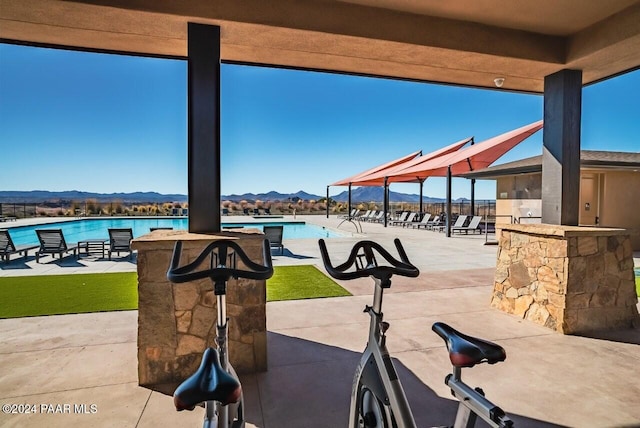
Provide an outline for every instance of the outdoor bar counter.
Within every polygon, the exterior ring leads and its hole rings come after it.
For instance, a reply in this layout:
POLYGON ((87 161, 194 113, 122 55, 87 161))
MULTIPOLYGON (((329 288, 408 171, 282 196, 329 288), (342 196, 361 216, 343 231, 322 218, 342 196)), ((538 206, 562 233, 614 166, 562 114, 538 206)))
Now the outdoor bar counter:
MULTIPOLYGON (((262 243, 264 236, 259 229, 244 228, 224 231, 214 235, 189 233, 185 231, 158 230, 133 240, 132 247, 138 251, 137 267, 138 275, 138 376, 140 385, 166 393, 172 393, 175 386, 195 371, 200 363, 201 355, 206 347, 215 347, 215 336, 216 302, 211 281, 207 279, 179 284, 171 284, 166 277, 175 242, 183 240, 183 249, 180 265, 193 261, 210 242, 223 238, 234 238, 252 260, 262 263, 262 243)), ((227 289, 227 313, 229 320, 229 360, 238 373, 249 373, 267 370, 266 335, 266 281, 230 279, 227 289)))
POLYGON ((635 289, 633 256, 629 230, 623 229, 535 224, 502 225, 491 306, 566 334, 578 334, 592 331, 637 326, 640 321, 637 306, 638 300, 635 289))

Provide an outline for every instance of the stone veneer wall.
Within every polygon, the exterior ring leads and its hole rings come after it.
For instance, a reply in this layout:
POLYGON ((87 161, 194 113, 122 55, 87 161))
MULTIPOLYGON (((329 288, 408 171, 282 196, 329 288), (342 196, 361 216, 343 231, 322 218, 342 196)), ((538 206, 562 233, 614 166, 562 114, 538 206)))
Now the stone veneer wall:
POLYGON ((638 299, 635 291, 633 255, 628 232, 618 229, 587 228, 538 224, 534 225, 510 225, 503 228, 499 243, 493 295, 491 305, 496 308, 532 321, 562 333, 569 334, 638 325, 639 318, 637 309, 638 299))
MULTIPOLYGON (((222 237, 233 237, 239 239, 239 243, 252 260, 262 262, 262 233, 256 229, 235 230, 238 232, 223 232, 217 235, 190 234, 185 231, 173 231, 159 230, 134 240, 133 247, 138 250, 137 266, 138 270, 139 313, 138 322, 138 370, 139 384, 164 392, 173 392, 163 385, 176 384, 192 374, 198 367, 205 347, 215 347, 216 325, 216 299, 211 281, 207 279, 174 285, 167 280, 166 275, 176 240, 184 240, 181 265, 193 261, 207 244, 222 237)), ((231 279, 227 288, 227 314, 229 318, 229 360, 239 374, 267 370, 266 337, 266 282, 242 279, 236 280, 231 279)))

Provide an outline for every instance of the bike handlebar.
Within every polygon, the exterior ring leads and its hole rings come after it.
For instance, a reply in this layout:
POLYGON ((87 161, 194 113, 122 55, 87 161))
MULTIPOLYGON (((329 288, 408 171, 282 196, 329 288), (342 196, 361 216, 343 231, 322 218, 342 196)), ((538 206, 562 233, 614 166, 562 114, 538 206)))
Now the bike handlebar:
POLYGON ((225 239, 212 242, 208 245, 194 261, 183 266, 179 267, 180 258, 182 250, 182 241, 176 241, 174 248, 172 259, 167 275, 168 280, 174 283, 182 283, 206 278, 210 278, 214 281, 227 281, 230 277, 260 280, 265 280, 269 278, 273 275, 273 269, 269 242, 265 239, 263 242, 263 255, 264 265, 253 262, 236 242, 232 240, 225 239), (232 249, 239 257, 248 269, 240 269, 227 267, 225 264, 229 249, 232 249), (220 262, 222 263, 218 266, 202 270, 197 270, 204 260, 217 249, 220 262))
POLYGON ((381 280, 389 279, 393 274, 409 277, 416 277, 420 274, 418 268, 411 264, 399 239, 397 238, 393 241, 400 257, 400 261, 394 257, 380 245, 372 241, 364 240, 355 244, 348 257, 347 261, 337 266, 332 266, 327 250, 326 245, 323 239, 318 240, 324 265, 328 273, 336 279, 349 280, 362 277, 372 276, 381 280), (392 266, 378 266, 373 249, 379 254, 392 266), (366 267, 359 267, 357 262, 361 249, 366 260, 366 267), (356 271, 346 271, 355 267, 356 271))

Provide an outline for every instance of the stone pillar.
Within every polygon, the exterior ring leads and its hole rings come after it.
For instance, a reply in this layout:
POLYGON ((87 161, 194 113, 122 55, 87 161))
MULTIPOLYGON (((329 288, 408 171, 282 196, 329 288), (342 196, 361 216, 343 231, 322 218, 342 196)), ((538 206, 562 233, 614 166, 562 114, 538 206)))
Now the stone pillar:
MULTIPOLYGON (((235 237, 252 260, 262 262, 262 248, 263 234, 257 229, 237 229, 237 232, 225 232, 215 235, 194 234, 183 231, 158 230, 134 240, 132 247, 138 250, 138 298, 139 302, 138 333, 138 367, 139 385, 158 391, 172 394, 173 388, 197 369, 205 347, 215 347, 214 339, 216 335, 216 302, 211 281, 207 279, 183 284, 172 284, 167 280, 166 275, 176 240, 183 240, 182 264, 193 261, 206 245, 216 239, 235 237)), ((239 374, 267 370, 266 338, 266 281, 231 279, 227 288, 227 308, 229 320, 229 360, 239 374)))
POLYGON ((638 300, 635 288, 633 255, 629 233, 623 229, 610 229, 590 227, 560 226, 542 224, 520 225, 504 225, 500 239, 493 293, 491 306, 566 334, 577 334, 592 331, 638 326, 640 321, 637 308, 638 300))

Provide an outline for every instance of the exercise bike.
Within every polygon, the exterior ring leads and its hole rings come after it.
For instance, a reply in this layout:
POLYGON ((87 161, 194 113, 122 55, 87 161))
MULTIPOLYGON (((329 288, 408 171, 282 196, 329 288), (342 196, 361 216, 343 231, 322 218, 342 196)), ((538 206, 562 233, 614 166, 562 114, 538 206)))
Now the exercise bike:
POLYGON ((241 428, 245 427, 244 412, 244 404, 241 384, 235 371, 229 362, 227 345, 228 323, 226 308, 226 291, 227 283, 230 278, 243 278, 259 280, 265 280, 271 277, 273 273, 269 242, 264 240, 262 249, 264 265, 253 262, 234 240, 218 240, 208 245, 194 261, 183 266, 179 266, 182 249, 182 241, 176 242, 170 267, 166 276, 172 283, 181 283, 210 278, 217 301, 217 322, 216 348, 209 348, 204 351, 201 363, 197 371, 178 386, 174 393, 174 404, 177 410, 192 410, 201 403, 205 402, 204 428, 241 428), (237 269, 237 257, 241 260, 246 268, 237 269))
MULTIPOLYGON (((399 239, 395 239, 394 243, 400 259, 394 257, 380 245, 371 241, 361 241, 355 244, 345 262, 336 266, 331 263, 324 240, 320 239, 319 244, 324 265, 328 273, 336 279, 345 280, 371 276, 374 282, 373 306, 366 305, 365 310, 371 317, 368 342, 355 372, 352 388, 348 428, 417 428, 406 396, 386 345, 386 334, 390 323, 383 321, 382 304, 384 289, 391 287, 391 276, 417 277, 420 270, 411 264, 399 239), (378 257, 382 258, 386 265, 378 265, 378 257)), ((435 323, 432 328, 446 343, 454 373, 447 376, 444 381, 451 389, 453 394, 460 402, 453 428, 473 428, 478 415, 492 427, 512 427, 513 423, 500 408, 486 399, 481 389, 473 389, 461 381, 461 369, 485 362, 492 364, 502 361, 507 357, 503 348, 490 342, 462 334, 444 323, 435 323)))

